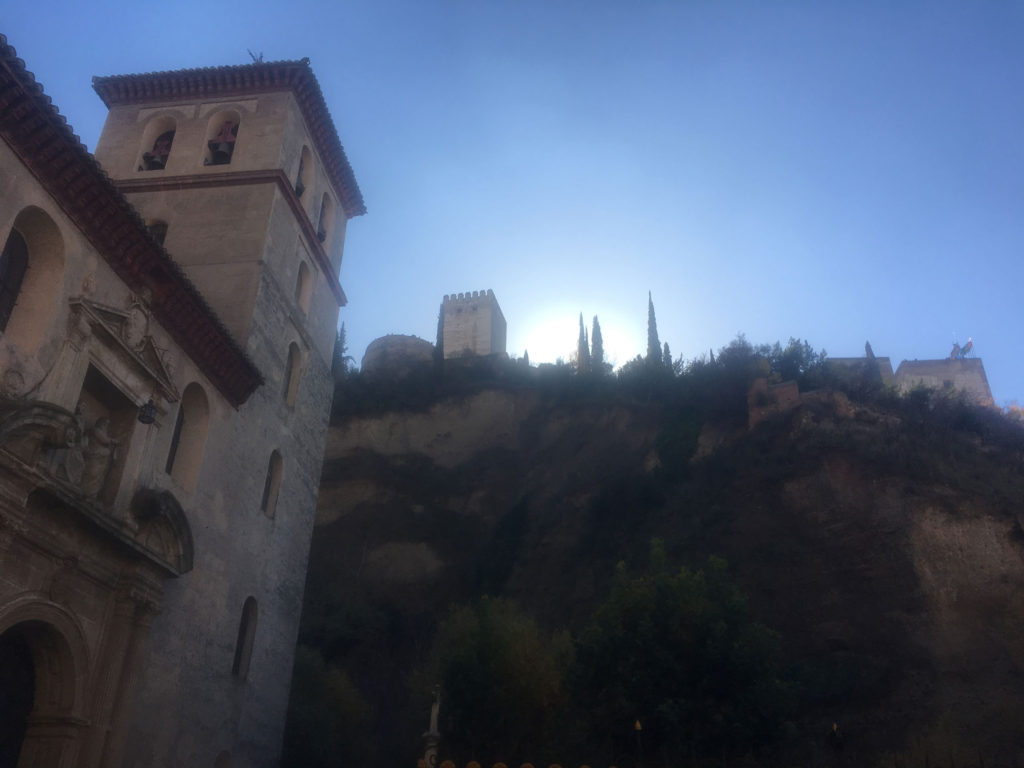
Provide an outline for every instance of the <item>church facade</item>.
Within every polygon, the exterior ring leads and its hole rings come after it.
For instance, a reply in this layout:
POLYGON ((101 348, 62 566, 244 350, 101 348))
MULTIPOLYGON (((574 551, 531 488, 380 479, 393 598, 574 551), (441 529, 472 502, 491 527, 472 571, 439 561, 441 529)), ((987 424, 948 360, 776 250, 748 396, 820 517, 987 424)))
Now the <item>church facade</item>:
POLYGON ((359 189, 308 60, 102 78, 92 84, 110 111, 94 157, 82 146, 4 37, 0 36, 0 499, 0 689, 12 693, 0 701, 0 767, 274 766, 278 762, 332 390, 330 368, 338 311, 346 302, 339 279, 347 220, 366 212, 359 189))

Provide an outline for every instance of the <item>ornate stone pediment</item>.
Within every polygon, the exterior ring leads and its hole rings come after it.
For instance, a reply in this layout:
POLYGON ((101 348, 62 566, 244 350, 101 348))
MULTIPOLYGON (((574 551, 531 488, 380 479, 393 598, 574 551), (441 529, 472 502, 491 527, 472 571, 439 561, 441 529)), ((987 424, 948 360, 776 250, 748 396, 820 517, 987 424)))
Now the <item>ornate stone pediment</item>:
POLYGON ((159 389, 166 400, 175 401, 179 399, 179 394, 173 384, 171 374, 162 351, 155 343, 151 331, 152 316, 145 304, 133 295, 127 309, 108 306, 83 297, 74 298, 70 301, 76 324, 86 323, 95 335, 132 362, 135 367, 159 389))
POLYGON ((131 511, 138 525, 136 541, 164 563, 178 576, 189 571, 193 568, 193 541, 190 527, 183 509, 170 491, 147 488, 139 488, 132 498, 131 511))

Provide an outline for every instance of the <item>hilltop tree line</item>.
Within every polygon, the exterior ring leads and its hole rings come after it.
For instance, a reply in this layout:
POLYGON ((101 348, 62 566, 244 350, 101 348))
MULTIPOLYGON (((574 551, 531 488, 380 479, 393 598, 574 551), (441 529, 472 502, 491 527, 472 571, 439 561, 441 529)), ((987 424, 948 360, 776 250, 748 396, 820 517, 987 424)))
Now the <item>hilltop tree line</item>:
MULTIPOLYGON (((800 379, 802 385, 808 383, 808 375, 822 368, 826 355, 825 351, 815 352, 807 341, 791 338, 784 349, 779 344, 750 346, 744 336, 740 335, 719 353, 719 358, 725 356, 724 364, 728 367, 745 366, 751 357, 763 358, 767 363, 767 368, 758 372, 777 380, 800 379)), ((708 356, 695 359, 688 363, 681 358, 673 359, 669 343, 660 341, 653 298, 650 291, 648 297, 647 351, 619 367, 618 376, 627 378, 664 371, 676 376, 706 365, 715 366, 719 361, 712 350, 708 356)), ((557 369, 569 369, 579 374, 610 375, 614 366, 606 360, 602 333, 599 317, 594 315, 590 329, 586 327, 582 311, 579 316, 579 333, 575 350, 568 364, 560 359, 552 366, 557 369)), ((332 374, 337 385, 346 386, 353 377, 358 378, 358 371, 354 369, 355 360, 349 353, 344 322, 337 333, 332 360, 332 374)), ((519 361, 526 367, 530 366, 529 354, 527 350, 519 361)), ((443 317, 439 315, 438 346, 440 342, 443 317)), ((869 359, 875 359, 867 344, 869 359)), ((436 367, 441 367, 441 358, 435 360, 436 367)))
MULTIPOLYGON (((612 372, 612 365, 605 361, 603 341, 598 315, 593 317, 591 334, 585 327, 582 313, 579 315, 579 334, 576 350, 571 361, 579 374, 607 374, 612 372)), ((656 318, 652 296, 649 291, 648 314, 648 337, 647 352, 645 357, 638 356, 632 363, 648 365, 662 365, 670 370, 675 370, 667 341, 662 347, 659 341, 656 318)))

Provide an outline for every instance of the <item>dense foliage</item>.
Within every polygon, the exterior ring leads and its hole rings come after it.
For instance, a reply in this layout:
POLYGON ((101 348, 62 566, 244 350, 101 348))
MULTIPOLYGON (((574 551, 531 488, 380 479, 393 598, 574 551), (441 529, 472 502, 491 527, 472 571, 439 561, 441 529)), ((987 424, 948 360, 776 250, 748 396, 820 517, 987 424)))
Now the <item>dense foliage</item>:
POLYGON ((523 754, 551 744, 559 714, 565 706, 565 668, 571 649, 567 635, 548 636, 511 602, 485 596, 474 606, 453 606, 438 628, 431 661, 424 676, 427 686, 433 681, 439 681, 442 693, 447 752, 466 756, 523 754))
POLYGON ((577 642, 574 669, 575 700, 588 702, 586 716, 591 743, 602 742, 608 758, 623 762, 634 751, 634 722, 641 721, 643 747, 656 764, 679 764, 693 757, 710 758, 751 753, 774 742, 779 737, 789 698, 777 657, 778 637, 749 616, 744 596, 730 579, 725 561, 711 557, 701 569, 670 569, 659 541, 653 544, 651 569, 638 577, 630 577, 623 563, 619 565, 609 598, 601 605, 577 642))
POLYGON ((317 649, 301 645, 297 649, 293 678, 293 688, 295 692, 290 701, 282 764, 286 768, 329 768, 334 766, 362 764, 367 758, 368 744, 361 734, 369 713, 366 703, 344 669, 339 666, 327 664, 317 649))
POLYGON ((686 759, 751 754, 777 740, 789 698, 777 660, 778 636, 749 617, 744 597, 730 578, 725 561, 711 557, 701 569, 670 569, 660 542, 653 542, 651 568, 634 578, 620 562, 609 596, 574 641, 564 632, 549 636, 511 602, 486 596, 474 605, 453 606, 438 628, 432 657, 420 688, 439 680, 442 692, 446 753, 466 759, 572 753, 584 761, 612 764, 631 758, 638 745, 665 765, 686 759), (642 721, 642 744, 636 744, 635 722, 642 721))

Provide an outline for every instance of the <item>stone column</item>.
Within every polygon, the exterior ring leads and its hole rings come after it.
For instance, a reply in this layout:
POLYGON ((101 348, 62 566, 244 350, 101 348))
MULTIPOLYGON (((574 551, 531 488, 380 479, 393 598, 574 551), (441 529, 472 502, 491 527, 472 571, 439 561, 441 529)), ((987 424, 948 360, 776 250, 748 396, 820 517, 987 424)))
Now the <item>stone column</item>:
POLYGON ((135 581, 128 590, 119 596, 114 619, 110 648, 113 653, 115 643, 121 652, 123 661, 116 675, 112 674, 107 683, 109 687, 107 694, 109 718, 103 732, 104 737, 95 747, 97 759, 88 765, 102 768, 121 765, 129 717, 141 663, 152 621, 160 609, 160 586, 148 580, 135 581))
POLYGON ((85 750, 85 755, 82 762, 84 766, 98 766, 111 729, 111 712, 116 701, 117 690, 127 659, 127 649, 133 629, 133 622, 137 605, 124 590, 115 596, 113 610, 105 628, 102 646, 96 666, 97 670, 96 678, 92 682, 92 699, 90 707, 93 725, 85 750))

